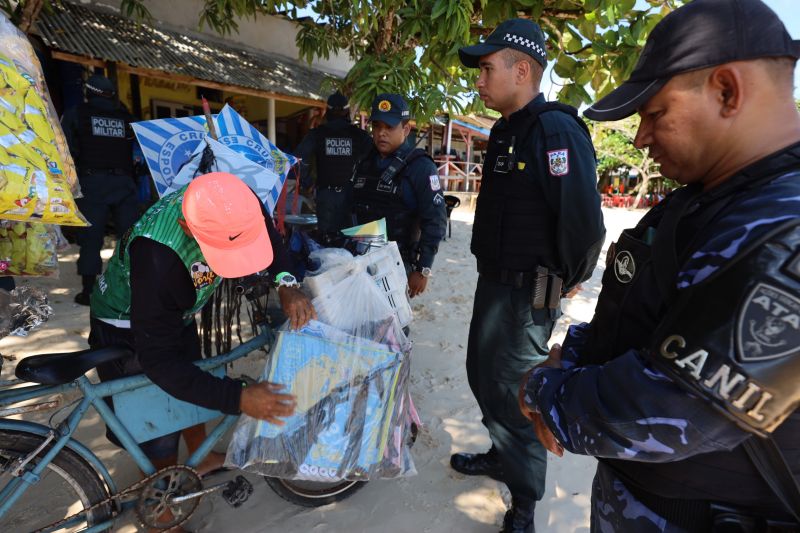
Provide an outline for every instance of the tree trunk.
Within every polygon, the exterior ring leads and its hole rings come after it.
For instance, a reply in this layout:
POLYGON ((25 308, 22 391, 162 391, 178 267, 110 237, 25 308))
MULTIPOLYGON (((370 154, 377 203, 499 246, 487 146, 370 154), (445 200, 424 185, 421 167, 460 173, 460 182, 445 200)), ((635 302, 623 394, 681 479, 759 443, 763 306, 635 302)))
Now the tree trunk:
POLYGON ((45 0, 27 0, 22 7, 22 13, 19 25, 18 26, 21 31, 27 34, 31 32, 36 21, 44 5, 45 0))
POLYGON ((638 191, 632 206, 634 208, 640 207, 643 196, 647 190, 649 181, 651 178, 651 174, 641 174, 642 180, 638 191))

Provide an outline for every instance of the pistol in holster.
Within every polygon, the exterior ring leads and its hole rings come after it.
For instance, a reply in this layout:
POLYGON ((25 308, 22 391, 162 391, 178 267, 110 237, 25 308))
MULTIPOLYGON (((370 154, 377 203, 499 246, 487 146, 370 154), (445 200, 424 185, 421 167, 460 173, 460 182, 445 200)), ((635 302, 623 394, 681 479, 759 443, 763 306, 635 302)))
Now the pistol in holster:
POLYGON ((533 309, 557 309, 560 303, 563 281, 558 275, 549 271, 546 267, 538 266, 535 271, 535 278, 532 287, 532 293, 531 300, 533 309))

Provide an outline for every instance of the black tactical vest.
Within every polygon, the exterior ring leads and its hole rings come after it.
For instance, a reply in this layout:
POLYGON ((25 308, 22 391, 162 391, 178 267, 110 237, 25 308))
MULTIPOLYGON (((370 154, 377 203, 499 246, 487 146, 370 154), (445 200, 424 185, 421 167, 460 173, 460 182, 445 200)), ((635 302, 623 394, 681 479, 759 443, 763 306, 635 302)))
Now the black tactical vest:
POLYGON ((419 239, 419 220, 415 213, 403 202, 401 184, 409 165, 415 160, 421 157, 430 157, 423 149, 414 149, 403 158, 392 156, 393 160, 387 170, 380 170, 377 165, 377 158, 374 151, 357 165, 353 178, 354 210, 358 225, 386 217, 388 237, 390 241, 396 241, 402 253, 407 254, 410 250, 410 246, 419 239))
POLYGON ((77 164, 79 171, 84 171, 88 169, 115 169, 127 175, 132 175, 133 170, 132 153, 132 139, 128 137, 131 116, 128 112, 121 108, 113 110, 101 110, 89 103, 83 103, 78 109, 78 136, 80 144, 80 155, 77 164))
MULTIPOLYGON (((600 296, 586 343, 591 348, 579 364, 603 364, 631 349, 646 350, 653 344, 653 335, 664 316, 677 273, 665 270, 661 252, 653 261, 652 246, 654 242, 663 243, 665 232, 658 231, 679 204, 690 205, 700 188, 689 186, 675 192, 647 214, 635 228, 624 231, 617 242, 609 248, 600 296)), ((785 517, 786 512, 753 464, 743 447, 739 446, 730 452, 713 452, 674 462, 656 463, 610 459, 600 459, 615 471, 635 495, 648 494, 679 500, 707 500, 757 510, 762 516, 785 517)), ((783 167, 779 164, 768 170, 767 176, 736 176, 720 187, 721 191, 708 202, 700 205, 695 215, 677 228, 675 257, 678 265, 686 259, 685 254, 702 231, 736 195, 748 188, 771 181, 791 170, 787 163, 799 168, 796 155, 790 152, 783 156, 783 167)), ((794 412, 772 435, 781 450, 793 450, 793 461, 798 461, 796 441, 800 436, 800 413, 794 412)))
POLYGON ((351 125, 345 128, 333 128, 327 123, 318 127, 316 133, 316 141, 317 187, 341 187, 347 185, 352 176, 354 166, 357 161, 357 140, 361 137, 359 128, 351 125))
POLYGON ((539 125, 539 114, 555 110, 570 114, 589 136, 586 125, 578 118, 575 108, 555 102, 549 102, 535 108, 532 112, 527 131, 517 132, 508 129, 493 131, 486 154, 480 193, 478 197, 471 244, 471 250, 480 264, 492 268, 528 272, 540 265, 559 273, 558 253, 555 239, 556 215, 544 200, 545 196, 541 188, 541 179, 532 174, 536 171, 533 164, 521 165, 518 155, 521 151, 529 149, 539 125))

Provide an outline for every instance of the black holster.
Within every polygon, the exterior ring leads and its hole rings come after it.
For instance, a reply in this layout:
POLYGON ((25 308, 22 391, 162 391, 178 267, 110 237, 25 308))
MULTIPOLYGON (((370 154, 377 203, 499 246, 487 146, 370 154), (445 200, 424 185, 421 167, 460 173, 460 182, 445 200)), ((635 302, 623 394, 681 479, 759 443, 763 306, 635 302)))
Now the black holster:
POLYGON ((545 267, 540 266, 536 268, 534 281, 532 288, 531 302, 534 309, 544 309, 542 308, 557 309, 560 303, 563 281, 559 276, 551 272, 545 267))

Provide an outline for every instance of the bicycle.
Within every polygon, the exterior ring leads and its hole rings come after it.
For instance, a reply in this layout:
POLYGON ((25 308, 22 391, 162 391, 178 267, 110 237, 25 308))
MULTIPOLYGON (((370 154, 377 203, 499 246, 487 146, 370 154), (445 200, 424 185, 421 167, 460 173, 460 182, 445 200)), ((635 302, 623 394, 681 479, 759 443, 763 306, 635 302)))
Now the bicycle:
MULTIPOLYGON (((166 529, 181 525, 191 517, 203 496, 217 492, 231 505, 238 507, 253 493, 253 486, 241 475, 227 482, 204 486, 209 477, 201 478, 194 469, 239 418, 235 415, 227 415, 175 400, 141 374, 93 384, 85 374, 100 364, 133 355, 130 351, 113 347, 103 349, 32 356, 20 361, 16 369, 17 378, 33 383, 0 391, 0 462, 0 529, 7 531, 103 531, 111 528, 118 517, 132 510, 146 527, 166 529), (90 407, 94 408, 144 474, 143 479, 119 491, 107 467, 87 446, 72 437, 90 407), (185 463, 157 470, 139 447, 140 442, 219 417, 224 417, 185 463), (61 423, 46 425, 5 417, 56 408, 60 402, 51 400, 17 407, 7 407, 26 401, 73 392, 80 393, 75 406, 61 423), (110 396, 140 407, 154 395, 168 410, 133 409, 154 416, 138 424, 123 423, 124 409, 113 411, 103 399, 110 396), (166 509, 172 510, 173 519, 167 523, 158 521, 166 509)), ((268 484, 279 496, 293 503, 306 506, 318 506, 346 498, 363 486, 364 482, 313 483, 264 477, 268 484)), ((205 371, 224 372, 225 365, 272 344, 274 336, 258 298, 266 293, 265 285, 252 283, 237 287, 253 306, 253 314, 260 333, 229 352, 195 363, 205 371)))

